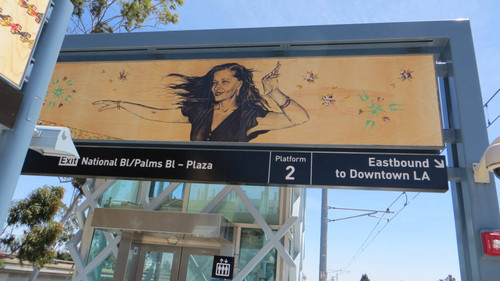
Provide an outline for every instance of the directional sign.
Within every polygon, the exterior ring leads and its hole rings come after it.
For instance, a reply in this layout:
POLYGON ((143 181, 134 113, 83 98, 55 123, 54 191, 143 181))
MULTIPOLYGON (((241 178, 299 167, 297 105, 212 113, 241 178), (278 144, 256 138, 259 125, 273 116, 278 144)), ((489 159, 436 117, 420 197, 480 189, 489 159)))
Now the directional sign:
POLYGON ((433 155, 383 154, 360 154, 338 153, 319 153, 314 155, 313 165, 314 177, 312 183, 314 185, 329 185, 353 187, 381 187, 392 188, 437 190, 442 189, 446 190, 448 185, 445 161, 444 156, 433 155))
POLYGON ((229 183, 255 185, 299 185, 377 189, 428 191, 444 192, 449 189, 444 156, 415 154, 349 153, 277 151, 265 150, 213 149, 181 149, 152 147, 148 148, 112 147, 103 147, 76 145, 81 159, 44 157, 33 151, 29 151, 23 170, 23 174, 34 174, 68 176, 109 177, 136 179, 217 183, 229 183))
POLYGON ((195 149, 157 149, 96 147, 76 146, 81 159, 61 157, 44 157, 33 151, 29 152, 22 172, 29 174, 54 174, 76 176, 107 177, 149 179, 206 182, 263 184, 268 182, 269 152, 217 150, 195 149))

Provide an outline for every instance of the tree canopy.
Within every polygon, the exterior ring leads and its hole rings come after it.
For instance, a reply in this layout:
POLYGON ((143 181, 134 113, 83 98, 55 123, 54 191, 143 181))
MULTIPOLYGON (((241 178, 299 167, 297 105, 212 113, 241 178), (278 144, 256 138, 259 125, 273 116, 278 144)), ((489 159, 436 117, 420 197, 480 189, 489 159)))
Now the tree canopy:
POLYGON ((157 27, 171 23, 178 23, 178 14, 175 13, 178 7, 184 5, 184 0, 71 0, 74 6, 73 17, 73 24, 70 28, 70 33, 81 33, 79 34, 100 33, 130 32, 136 29, 140 29, 147 26, 152 27, 157 27))
POLYGON ((360 280, 361 281, 370 281, 370 279, 369 279, 367 274, 363 274, 360 280))
POLYGON ((61 209, 63 205, 62 201, 64 194, 64 187, 45 186, 35 190, 25 199, 13 203, 10 209, 6 227, 2 232, 2 236, 0 241, 10 252, 15 253, 20 261, 30 261, 35 267, 42 268, 56 257, 57 253, 53 246, 61 239, 65 240, 69 236, 63 236, 63 224, 54 220, 55 216, 61 209), (14 233, 14 230, 24 229, 23 234, 19 236, 14 233), (10 227, 10 234, 5 230, 10 227))
POLYGON ((451 274, 449 275, 444 279, 439 279, 439 281, 456 281, 456 280, 451 274))

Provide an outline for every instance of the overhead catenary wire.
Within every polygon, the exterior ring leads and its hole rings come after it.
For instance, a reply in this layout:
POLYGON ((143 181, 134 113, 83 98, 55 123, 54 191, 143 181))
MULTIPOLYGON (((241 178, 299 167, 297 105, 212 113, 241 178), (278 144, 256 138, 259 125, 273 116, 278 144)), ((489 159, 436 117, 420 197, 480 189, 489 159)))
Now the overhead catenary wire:
POLYGON ((380 234, 394 218, 396 218, 402 211, 405 208, 421 193, 419 192, 414 195, 409 202, 406 192, 402 192, 389 206, 387 209, 389 210, 402 196, 406 196, 406 200, 402 207, 396 212, 394 214, 390 219, 384 218, 380 218, 372 229, 369 233, 366 238, 358 249, 348 262, 342 268, 339 272, 346 272, 349 267, 355 262, 368 247, 380 234), (382 220, 386 220, 386 224, 381 227, 375 234, 375 232, 379 227, 382 220))
MULTIPOLYGON (((417 193, 410 201, 406 201, 402 208, 399 209, 386 223, 381 229, 379 229, 377 233, 376 232, 372 238, 372 236, 382 220, 383 219, 379 219, 378 221, 358 250, 353 256, 349 262, 341 269, 344 270, 344 271, 352 265, 361 255, 366 249, 378 236, 396 216, 398 216, 404 208, 410 204, 420 193, 417 193)), ((397 202, 403 195, 407 196, 405 192, 404 192, 393 201, 389 207, 389 208, 397 202)))
POLYGON ((490 102, 491 101, 492 101, 495 96, 500 92, 500 89, 498 89, 495 93, 484 105, 484 107, 487 107, 490 102))
MULTIPOLYGON (((351 259, 344 268, 343 268, 339 271, 345 271, 346 268, 348 268, 348 266, 354 262, 364 249, 365 244, 366 244, 373 233, 376 230, 382 219, 380 217, 378 221, 375 225, 370 232, 367 237, 356 252, 351 259)), ((389 209, 394 205, 397 200, 402 197, 405 193, 403 192, 388 206, 387 210, 391 210, 389 209)))
POLYGON ((498 89, 495 93, 484 105, 485 109, 486 109, 487 117, 488 120, 487 121, 488 124, 487 127, 488 128, 500 118, 500 114, 496 116, 493 120, 494 121, 490 121, 489 114, 489 109, 488 105, 495 97, 500 91, 500 89, 498 89))
POLYGON ((328 209, 340 210, 355 211, 368 212, 362 214, 351 216, 333 219, 328 219, 328 222, 332 222, 349 219, 366 216, 375 217, 374 215, 378 213, 392 213, 389 209, 383 210, 385 211, 380 210, 364 209, 350 208, 336 207, 332 206, 328 206, 328 209))
MULTIPOLYGON (((348 264, 341 269, 344 270, 354 262, 369 244, 373 239, 368 242, 370 238, 375 231, 382 220, 380 218, 372 229, 367 237, 356 252, 348 263, 348 264)), ((405 192, 402 192, 388 207, 387 209, 390 209, 402 196, 406 194, 405 192)), ((391 222, 390 221, 389 219, 387 223, 391 222)), ((377 233, 375 237, 379 235, 377 233)))

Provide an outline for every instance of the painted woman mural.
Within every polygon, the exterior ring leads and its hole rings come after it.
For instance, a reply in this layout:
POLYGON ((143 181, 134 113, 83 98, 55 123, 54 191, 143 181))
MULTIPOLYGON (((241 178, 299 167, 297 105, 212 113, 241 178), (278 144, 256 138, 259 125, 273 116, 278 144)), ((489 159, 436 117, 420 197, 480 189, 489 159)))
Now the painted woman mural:
POLYGON ((202 76, 189 76, 177 73, 170 73, 167 77, 178 78, 180 82, 167 85, 180 100, 173 108, 159 108, 148 105, 120 100, 98 100, 92 103, 99 106, 98 111, 115 110, 123 110, 143 119, 160 122, 171 123, 191 123, 190 141, 199 141, 247 142, 271 130, 278 130, 303 124, 309 120, 309 116, 306 110, 299 104, 281 91, 278 86, 279 70, 281 66, 279 61, 275 68, 262 78, 263 94, 256 87, 253 80, 253 71, 238 63, 228 63, 215 66, 202 76), (278 110, 272 110, 269 102, 273 102, 278 110))
POLYGON ((434 59, 432 55, 399 56, 301 57, 221 59, 65 62, 58 63, 45 98, 39 124, 70 127, 73 139, 177 142, 200 141, 237 142, 258 144, 351 147, 355 146, 442 147, 442 134, 440 108, 436 85, 434 59))

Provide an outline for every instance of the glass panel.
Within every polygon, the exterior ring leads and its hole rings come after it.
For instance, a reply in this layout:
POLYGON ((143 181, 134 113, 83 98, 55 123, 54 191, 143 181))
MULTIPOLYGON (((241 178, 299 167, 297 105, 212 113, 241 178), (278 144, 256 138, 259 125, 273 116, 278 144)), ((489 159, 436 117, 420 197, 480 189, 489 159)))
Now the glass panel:
POLYGON ((240 223, 254 223, 255 220, 235 191, 231 191, 211 212, 212 213, 221 214, 228 220, 231 222, 240 223))
MULTIPOLYGON (((291 203, 289 207, 289 213, 294 216, 299 216, 298 211, 300 210, 294 210, 294 204, 296 200, 300 198, 301 189, 299 188, 291 188, 290 199, 291 197, 291 203)), ((306 201, 304 200, 303 200, 304 202, 306 201)))
POLYGON ((142 276, 142 281, 169 281, 170 279, 171 273, 174 254, 171 253, 148 251, 145 258, 142 276))
POLYGON ((188 206, 187 211, 191 213, 199 213, 209 202, 213 200, 220 191, 222 191, 225 186, 223 185, 199 184, 192 183, 190 188, 188 206))
POLYGON ((129 250, 127 261, 127 263, 126 272, 124 280, 132 280, 133 277, 131 277, 133 272, 135 272, 136 269, 134 265, 137 263, 132 264, 134 263, 133 262, 137 256, 137 254, 136 250, 133 249, 129 250))
MULTIPOLYGON (((253 205, 259 212, 269 225, 277 225, 279 222, 279 188, 275 187, 251 186, 244 186, 242 188, 253 205)), ((232 191, 217 205, 211 213, 216 213, 221 214, 227 219, 232 222, 239 223, 247 223, 254 224, 256 221, 235 191, 232 191)))
POLYGON ((153 181, 150 183, 149 196, 150 201, 158 197, 159 194, 168 187, 170 183, 168 182, 161 182, 153 181))
MULTIPOLYGON (((162 203, 156 210, 163 211, 178 212, 182 211, 184 191, 185 185, 181 183, 174 191, 168 195, 162 203)), ((149 193, 149 202, 151 202, 158 197, 160 193, 173 183, 167 182, 151 182, 149 193)))
MULTIPOLYGON (((268 224, 273 225, 277 225, 279 222, 280 193, 280 187, 256 186, 242 186, 242 188, 245 192, 247 196, 259 212, 264 218, 268 224)), ((251 222, 254 223, 255 219, 251 222)))
MULTIPOLYGON (((264 218, 269 225, 277 225, 279 221, 280 191, 280 187, 248 186, 242 186, 242 188, 251 202, 264 218)), ((239 223, 249 223, 254 224, 256 221, 238 196, 236 192, 232 191, 214 208, 211 213, 216 213, 221 214, 227 219, 232 222, 239 223)), ((192 184, 189 197, 188 208, 188 212, 196 213, 201 211, 225 186, 223 185, 197 184, 192 184)))
POLYGON ((108 208, 127 208, 137 209, 141 208, 139 201, 138 202, 139 197, 140 181, 135 181, 119 180, 105 191, 100 201, 101 206, 108 208))
POLYGON ((211 280, 212 272, 213 260, 213 256, 195 255, 190 255, 188 264, 186 281, 198 281, 211 280))
POLYGON ((94 258, 107 246, 108 246, 108 242, 106 238, 105 239, 104 231, 100 229, 95 229, 91 244, 91 246, 88 257, 87 264, 91 263, 94 258))
MULTIPOLYGON (((261 229, 242 229, 241 236, 241 240, 239 264, 239 270, 243 269, 250 261, 255 256, 268 240, 261 229)), ((249 281, 270 281, 275 280, 276 254, 276 250, 272 249, 262 260, 247 276, 244 280, 249 281)))
MULTIPOLYGON (((91 279, 95 281, 111 281, 113 277, 116 259, 112 253, 106 259, 89 274, 91 279)), ((105 231, 99 229, 95 229, 87 261, 87 264, 90 264, 104 248, 108 246, 108 242, 104 235, 105 231)))
POLYGON ((94 281, 112 281, 113 279, 114 271, 116 263, 116 259, 113 254, 112 252, 106 259, 89 274, 90 279, 94 281))

